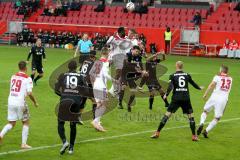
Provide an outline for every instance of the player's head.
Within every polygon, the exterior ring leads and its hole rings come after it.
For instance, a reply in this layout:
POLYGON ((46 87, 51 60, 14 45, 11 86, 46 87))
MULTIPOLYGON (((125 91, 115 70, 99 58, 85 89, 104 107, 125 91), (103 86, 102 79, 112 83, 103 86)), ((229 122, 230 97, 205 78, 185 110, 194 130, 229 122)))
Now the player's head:
POLYGON ((133 46, 131 50, 132 55, 135 56, 139 55, 141 51, 140 47, 138 46, 133 46))
POLYGON ((176 64, 176 70, 183 70, 183 62, 181 61, 177 61, 176 64))
POLYGON ((119 27, 117 31, 119 36, 122 38, 124 38, 126 34, 125 32, 125 28, 123 27, 119 27))
POLYGON ((86 33, 84 33, 82 37, 83 40, 88 40, 88 34, 86 33))
POLYGON ((27 63, 25 61, 21 61, 18 63, 18 67, 20 71, 25 72, 27 71, 27 63))
POLYGON ((103 47, 101 50, 101 56, 108 57, 109 51, 109 49, 107 47, 103 47))
POLYGON ((68 67, 69 71, 76 71, 77 67, 77 62, 73 60, 68 63, 68 67))
POLYGON ((168 27, 166 28, 167 32, 170 32, 170 27, 168 27))
POLYGON ((137 33, 135 29, 129 29, 128 33, 128 37, 132 38, 133 36, 134 38, 137 33))
POLYGON ((36 46, 40 47, 41 45, 41 39, 39 37, 36 41, 36 46))
POLYGON ((89 55, 90 59, 95 60, 96 58, 96 52, 97 51, 93 50, 89 52, 91 53, 89 55))
POLYGON ((228 74, 228 70, 229 70, 227 66, 223 65, 221 65, 220 69, 220 73, 228 74))

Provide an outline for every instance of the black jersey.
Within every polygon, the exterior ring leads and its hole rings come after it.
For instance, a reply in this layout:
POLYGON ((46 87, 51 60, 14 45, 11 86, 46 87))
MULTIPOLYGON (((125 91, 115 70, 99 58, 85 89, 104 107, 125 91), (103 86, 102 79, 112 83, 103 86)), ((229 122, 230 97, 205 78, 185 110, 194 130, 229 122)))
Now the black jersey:
POLYGON ((49 42, 53 44, 55 42, 56 38, 55 34, 53 33, 51 34, 50 34, 49 38, 49 42))
POLYGON ((69 72, 63 73, 59 76, 56 84, 55 85, 55 93, 63 97, 70 96, 81 96, 82 92, 82 89, 85 84, 81 75, 75 71, 71 72, 69 72))
POLYGON ((94 60, 91 60, 90 58, 86 60, 85 60, 82 65, 80 69, 80 74, 88 84, 91 84, 90 77, 89 73, 92 68, 92 67, 94 64, 94 60))
POLYGON ((161 60, 160 59, 156 59, 156 60, 147 61, 146 64, 146 71, 148 72, 149 76, 149 78, 156 78, 156 72, 157 64, 160 63, 161 60))
POLYGON ((31 49, 27 58, 27 60, 28 62, 32 54, 32 63, 36 64, 40 64, 38 65, 42 64, 42 58, 44 59, 46 58, 45 49, 42 47, 33 46, 31 49))
POLYGON ((29 34, 29 39, 34 39, 34 32, 30 31, 29 34))
POLYGON ((37 34, 37 38, 42 39, 43 33, 42 32, 38 32, 37 34))
POLYGON ((188 83, 189 83, 195 88, 201 90, 201 89, 192 79, 190 75, 191 74, 186 73, 182 71, 177 71, 169 77, 170 82, 169 86, 167 90, 167 96, 173 89, 173 93, 172 100, 190 100, 189 90, 188 83))
POLYGON ((25 28, 22 30, 22 34, 24 38, 28 38, 29 34, 29 29, 27 28, 25 28))
POLYGON ((44 33, 42 39, 43 39, 43 43, 48 43, 49 42, 49 38, 50 38, 48 33, 44 33))

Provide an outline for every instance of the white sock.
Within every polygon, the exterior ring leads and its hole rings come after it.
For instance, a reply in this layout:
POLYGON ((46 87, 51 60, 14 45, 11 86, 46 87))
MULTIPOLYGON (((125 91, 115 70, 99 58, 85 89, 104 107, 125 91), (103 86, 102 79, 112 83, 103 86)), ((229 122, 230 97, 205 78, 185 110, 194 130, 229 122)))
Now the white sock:
POLYGON ((101 118, 104 113, 106 109, 106 107, 104 106, 99 106, 101 107, 97 107, 95 113, 95 117, 94 121, 99 123, 101 118))
POLYGON ((29 130, 29 126, 25 125, 23 125, 22 132, 22 144, 26 144, 27 142, 29 130))
POLYGON ((218 122, 216 119, 213 119, 209 124, 207 128, 206 129, 207 133, 208 132, 214 128, 218 122))
POLYGON ((3 138, 5 134, 13 128, 13 126, 12 125, 8 123, 9 124, 5 125, 0 134, 0 138, 1 136, 3 138))
POLYGON ((204 112, 201 114, 200 125, 204 124, 205 121, 207 117, 207 114, 204 112))
POLYGON ((98 118, 97 116, 94 120, 95 123, 99 123, 101 118, 100 115, 98 118))

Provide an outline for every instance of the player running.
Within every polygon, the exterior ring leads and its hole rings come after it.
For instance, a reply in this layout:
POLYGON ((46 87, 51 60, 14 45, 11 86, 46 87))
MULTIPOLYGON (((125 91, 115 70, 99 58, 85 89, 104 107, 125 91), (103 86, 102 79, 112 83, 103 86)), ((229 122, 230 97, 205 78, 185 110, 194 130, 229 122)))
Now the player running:
POLYGON ((95 111, 95 117, 93 121, 91 123, 95 129, 102 132, 106 131, 103 127, 100 122, 100 120, 106 109, 107 100, 107 81, 109 80, 117 84, 118 82, 109 75, 109 69, 108 54, 109 53, 108 49, 104 47, 101 52, 101 56, 99 60, 100 61, 96 61, 90 72, 91 77, 93 86, 94 97, 97 104, 97 107, 95 111))
POLYGON ((44 74, 43 69, 42 60, 43 58, 45 62, 46 60, 46 56, 44 47, 42 47, 42 44, 41 39, 37 39, 36 44, 36 46, 33 46, 31 49, 27 58, 27 63, 28 63, 31 56, 32 54, 32 72, 31 77, 35 85, 36 85, 38 80, 43 77, 43 72, 44 74), (36 72, 37 70, 38 74, 36 78, 35 77, 36 72))
POLYGON ((27 70, 27 63, 23 61, 19 61, 18 66, 20 71, 11 77, 10 88, 10 93, 8 99, 8 124, 4 126, 4 127, 0 133, 0 141, 2 140, 5 134, 13 128, 16 124, 16 120, 21 120, 23 125, 22 132, 22 141, 21 148, 24 149, 28 149, 33 148, 27 144, 27 142, 29 131, 29 111, 28 107, 26 103, 26 97, 28 96, 37 108, 38 105, 32 93, 33 84, 32 83, 32 79, 26 74, 27 70))
POLYGON ((206 99, 209 92, 213 91, 211 96, 205 104, 203 113, 201 114, 200 125, 197 131, 197 134, 200 135, 203 129, 205 120, 206 120, 207 116, 208 113, 213 109, 214 109, 215 115, 214 114, 215 117, 209 124, 207 128, 202 133, 205 138, 208 138, 208 135, 209 131, 213 129, 221 118, 222 117, 225 110, 226 104, 227 106, 228 99, 232 84, 232 79, 229 75, 228 77, 228 67, 223 65, 222 65, 220 69, 220 73, 213 78, 213 80, 208 87, 203 97, 205 99, 206 99))
MULTIPOLYGON (((88 98, 91 100, 93 105, 92 104, 93 120, 95 117, 95 112, 97 104, 96 104, 93 93, 93 88, 90 77, 89 73, 92 68, 92 66, 93 66, 96 59, 96 51, 92 51, 94 50, 90 51, 89 58, 84 61, 80 69, 80 74, 83 78, 87 84, 88 90, 89 88, 89 93, 88 97, 83 97, 82 104, 82 105, 86 105, 85 104, 88 98)), ((81 121, 80 123, 82 123, 81 121)))
POLYGON ((60 138, 61 138, 63 145, 61 149, 60 148, 60 153, 61 155, 65 153, 65 151, 69 146, 69 154, 73 154, 74 145, 76 137, 76 125, 78 121, 78 118, 71 120, 61 118, 68 114, 64 108, 69 107, 67 110, 68 111, 70 110, 72 114, 70 116, 72 117, 66 117, 69 118, 76 116, 79 113, 83 106, 81 103, 82 103, 82 98, 80 95, 80 91, 81 93, 82 86, 86 86, 82 78, 79 73, 78 74, 76 70, 77 68, 77 62, 73 61, 70 61, 68 65, 69 72, 63 73, 59 76, 56 84, 55 85, 55 93, 61 97, 60 101, 60 105, 58 115, 58 133, 60 138), (70 121, 70 147, 66 138, 65 133, 64 125, 66 120, 70 121), (71 105, 68 105, 69 100, 71 103, 71 105))
POLYGON ((128 85, 130 89, 130 95, 129 100, 127 105, 128 109, 128 112, 131 112, 132 106, 133 101, 134 103, 135 97, 135 93, 137 90, 137 84, 134 82, 137 80, 141 77, 147 76, 147 72, 143 69, 142 61, 142 57, 140 53, 141 52, 139 47, 137 46, 133 46, 133 47, 127 55, 125 60, 122 72, 121 81, 122 84, 121 89, 119 95, 119 109, 123 109, 122 102, 124 95, 125 89, 128 85))
POLYGON ((148 72, 148 76, 143 77, 140 83, 139 88, 142 89, 142 87, 146 82, 146 84, 148 87, 150 95, 149 96, 149 109, 152 110, 153 103, 154 101, 155 91, 158 91, 160 94, 162 98, 165 103, 165 107, 168 107, 169 105, 167 99, 163 99, 163 97, 165 93, 162 88, 162 87, 159 82, 156 73, 157 73, 156 70, 158 63, 165 60, 165 56, 164 52, 159 52, 151 56, 146 59, 146 71, 148 72), (158 58, 160 54, 161 56, 162 54, 162 59, 158 58))
POLYGON ((190 74, 183 72, 183 62, 179 61, 177 62, 176 63, 176 71, 174 74, 170 75, 169 79, 170 83, 166 94, 165 93, 164 98, 165 100, 172 90, 173 90, 172 100, 167 110, 167 111, 161 121, 157 130, 151 137, 152 138, 158 138, 160 134, 160 132, 172 114, 176 112, 180 106, 182 108, 183 114, 187 114, 189 119, 191 131, 192 133, 192 141, 198 141, 198 137, 195 133, 195 123, 193 115, 193 110, 190 99, 188 83, 189 83, 195 88, 202 91, 202 87, 199 87, 192 79, 190 75, 190 74))

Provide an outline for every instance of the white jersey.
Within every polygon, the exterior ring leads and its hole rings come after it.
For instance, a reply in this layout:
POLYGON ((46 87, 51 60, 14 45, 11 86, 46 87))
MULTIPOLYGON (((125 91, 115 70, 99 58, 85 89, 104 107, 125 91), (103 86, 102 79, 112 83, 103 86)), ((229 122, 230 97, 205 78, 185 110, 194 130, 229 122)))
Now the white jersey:
POLYGON ((99 89, 106 88, 107 88, 107 80, 111 80, 111 76, 109 74, 109 62, 105 59, 100 59, 100 61, 96 61, 95 64, 94 63, 92 70, 94 71, 90 71, 91 76, 95 75, 94 76, 95 80, 94 79, 93 88, 99 89))
POLYGON ((109 54, 110 58, 118 54, 121 54, 126 55, 127 52, 126 51, 130 48, 132 47, 132 42, 128 39, 126 37, 124 38, 119 37, 121 36, 115 35, 117 36, 112 36, 108 39, 107 44, 111 46, 110 47, 111 50, 109 54))
POLYGON ((211 96, 211 97, 223 99, 221 100, 228 100, 229 94, 231 89, 232 83, 232 78, 226 75, 217 75, 213 78, 213 82, 217 83, 216 84, 215 90, 214 88, 212 95, 211 96))
POLYGON ((23 72, 19 72, 17 73, 11 77, 10 88, 10 93, 8 99, 8 106, 24 106, 25 104, 25 99, 27 95, 28 92, 32 92, 33 85, 32 80, 28 75, 23 72))
POLYGON ((135 46, 139 46, 139 42, 140 43, 136 38, 129 39, 131 38, 127 39, 131 42, 131 47, 130 47, 126 49, 126 53, 129 53, 132 47, 135 46))

